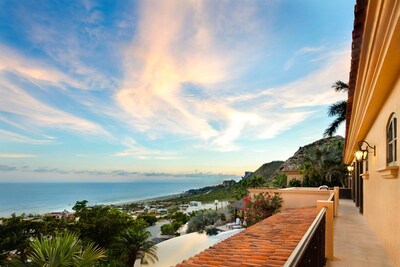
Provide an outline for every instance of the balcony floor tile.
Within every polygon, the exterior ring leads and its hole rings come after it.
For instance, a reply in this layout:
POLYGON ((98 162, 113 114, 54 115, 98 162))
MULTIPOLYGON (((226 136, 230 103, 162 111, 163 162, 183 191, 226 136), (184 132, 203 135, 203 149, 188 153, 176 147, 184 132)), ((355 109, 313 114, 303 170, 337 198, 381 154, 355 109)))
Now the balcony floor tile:
POLYGON ((368 225, 364 216, 359 213, 358 209, 351 200, 340 200, 339 209, 339 216, 335 218, 334 227, 334 253, 335 257, 334 261, 328 261, 326 267, 358 267, 369 266, 394 267, 383 247, 373 232, 368 225))

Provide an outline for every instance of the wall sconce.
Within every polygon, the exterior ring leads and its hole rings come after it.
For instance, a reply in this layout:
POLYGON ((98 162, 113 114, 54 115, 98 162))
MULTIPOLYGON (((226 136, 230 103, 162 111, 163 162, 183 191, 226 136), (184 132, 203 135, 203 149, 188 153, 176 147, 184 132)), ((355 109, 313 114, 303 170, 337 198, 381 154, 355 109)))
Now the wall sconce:
POLYGON ((358 149, 355 153, 356 160, 359 162, 365 160, 367 160, 366 159, 368 155, 369 150, 367 149, 369 148, 373 149, 374 153, 374 156, 376 156, 376 146, 374 145, 373 147, 367 142, 363 140, 358 142, 358 149), (367 145, 365 149, 362 149, 362 144, 364 143, 367 145))
POLYGON ((350 165, 349 166, 348 164, 347 169, 350 174, 354 169, 354 165, 352 164, 350 165))

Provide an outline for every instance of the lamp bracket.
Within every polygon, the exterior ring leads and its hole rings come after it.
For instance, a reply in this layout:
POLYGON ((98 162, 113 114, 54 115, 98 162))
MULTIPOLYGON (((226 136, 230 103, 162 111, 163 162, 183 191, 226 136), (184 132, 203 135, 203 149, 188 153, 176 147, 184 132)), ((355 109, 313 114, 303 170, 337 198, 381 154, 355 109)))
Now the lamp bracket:
POLYGON ((358 144, 359 150, 366 151, 368 151, 368 146, 369 148, 373 149, 374 153, 374 156, 376 156, 376 147, 375 145, 373 146, 370 145, 367 141, 363 140, 361 141, 359 141, 358 144), (367 146, 367 148, 364 150, 362 148, 362 144, 365 143, 367 146))

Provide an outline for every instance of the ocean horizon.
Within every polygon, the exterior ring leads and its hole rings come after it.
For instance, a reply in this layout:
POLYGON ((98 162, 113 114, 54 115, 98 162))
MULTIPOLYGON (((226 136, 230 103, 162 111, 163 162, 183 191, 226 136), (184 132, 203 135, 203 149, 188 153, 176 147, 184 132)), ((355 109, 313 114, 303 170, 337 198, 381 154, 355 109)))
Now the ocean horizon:
POLYGON ((113 204, 125 202, 135 201, 181 193, 190 189, 219 184, 217 182, 213 183, 209 181, 201 180, 168 180, 156 181, 113 182, 26 182, 0 183, 0 217, 9 217, 13 213, 19 215, 23 213, 28 214, 41 214, 56 211, 69 210, 70 212, 77 201, 88 200, 90 205, 101 204, 113 204))

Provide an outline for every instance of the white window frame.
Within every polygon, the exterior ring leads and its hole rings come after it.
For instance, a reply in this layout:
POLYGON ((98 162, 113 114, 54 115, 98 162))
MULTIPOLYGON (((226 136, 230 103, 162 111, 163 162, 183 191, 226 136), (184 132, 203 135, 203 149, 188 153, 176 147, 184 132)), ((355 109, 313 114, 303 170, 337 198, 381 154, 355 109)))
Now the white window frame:
POLYGON ((386 134, 386 144, 387 156, 386 158, 387 166, 396 166, 397 164, 397 131, 397 117, 395 113, 392 113, 390 117, 387 125, 386 134))

